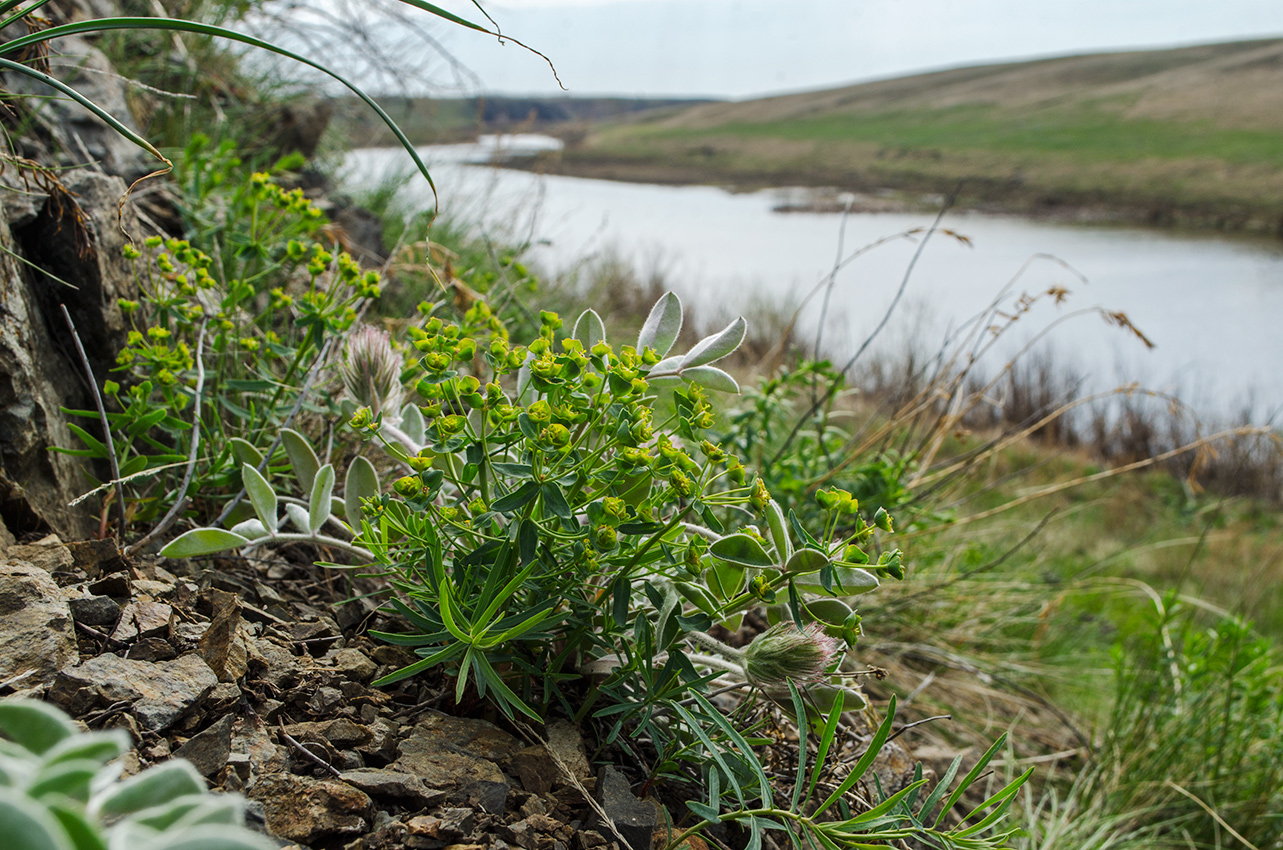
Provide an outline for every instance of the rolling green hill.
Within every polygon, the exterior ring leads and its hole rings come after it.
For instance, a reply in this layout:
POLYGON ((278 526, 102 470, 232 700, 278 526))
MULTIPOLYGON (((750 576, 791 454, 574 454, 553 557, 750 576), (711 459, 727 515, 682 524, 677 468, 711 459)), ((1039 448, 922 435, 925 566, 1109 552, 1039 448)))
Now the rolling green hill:
POLYGON ((1283 38, 1152 51, 1090 55, 950 70, 835 89, 730 103, 714 103, 601 125, 545 168, 621 179, 732 183, 745 186, 794 184, 830 186, 863 192, 891 188, 910 198, 927 193, 948 193, 961 183, 961 204, 1026 212, 1063 212, 1283 233, 1283 38))

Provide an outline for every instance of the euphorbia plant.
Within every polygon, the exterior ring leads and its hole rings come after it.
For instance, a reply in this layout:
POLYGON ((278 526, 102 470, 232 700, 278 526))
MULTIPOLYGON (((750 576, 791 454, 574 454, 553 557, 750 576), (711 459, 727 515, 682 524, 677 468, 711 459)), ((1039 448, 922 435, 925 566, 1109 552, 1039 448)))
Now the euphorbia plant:
MULTIPOLYGON (((383 493, 365 460, 348 477, 343 512, 355 539, 315 538, 371 560, 390 583, 389 608, 403 617, 409 629, 377 636, 415 649, 422 659, 385 679, 385 684, 437 666, 455 677, 458 699, 470 684, 504 710, 537 716, 554 702, 575 713, 587 707, 565 690, 584 670, 598 675, 595 692, 625 696, 635 678, 636 645, 692 675, 721 673, 740 681, 751 677, 737 652, 704 634, 716 623, 736 628, 749 608, 774 604, 773 615, 853 644, 859 621, 844 599, 878 587, 877 572, 902 574, 898 552, 884 553, 875 565, 864 551, 879 525, 856 519, 853 536, 835 538, 836 520, 811 533, 785 514, 739 460, 705 437, 717 418, 706 385, 734 391, 736 381, 714 364, 737 349, 746 331, 742 318, 681 354, 670 353, 683 323, 680 301, 670 292, 654 306, 635 345, 612 346, 595 312, 582 313, 569 335, 559 336, 560 317, 543 312, 539 335, 526 346, 514 346, 482 303, 453 325, 434 317, 409 331, 418 359, 405 369, 387 340, 374 331, 358 331, 343 369, 347 390, 360 404, 350 426, 402 466, 404 473, 383 493), (395 410, 403 385, 419 399, 395 410)), ((168 555, 192 554, 316 535, 330 516, 332 476, 292 431, 287 442, 297 476, 311 493, 307 506, 286 507, 299 532, 283 533, 273 488, 247 466, 245 476, 258 517, 230 531, 206 528, 187 533, 165 549, 168 555)), ((834 517, 857 512, 850 495, 826 492, 820 496, 834 517)))
POLYGON ((652 310, 635 346, 611 346, 598 316, 587 310, 563 338, 556 314, 542 313, 540 334, 526 346, 514 346, 483 304, 475 305, 457 325, 432 318, 409 333, 419 357, 400 371, 400 387, 386 380, 402 357, 380 333, 359 331, 343 367, 346 390, 359 404, 348 424, 404 473, 383 489, 370 459, 359 457, 348 472, 342 500, 332 498, 335 474, 294 431, 284 435, 289 464, 310 498, 285 504, 296 532, 283 532, 275 489, 247 465, 244 473, 257 517, 234 529, 194 529, 171 543, 163 554, 178 556, 304 539, 358 556, 389 585, 388 611, 399 616, 403 629, 374 635, 414 650, 421 659, 375 683, 388 684, 439 667, 454 680, 457 701, 472 687, 507 714, 538 718, 550 709, 612 723, 607 741, 626 729, 649 746, 651 774, 700 772, 708 796, 688 805, 700 819, 691 834, 724 820, 743 824, 758 847, 762 829, 781 829, 830 847, 885 846, 886 841, 918 837, 936 846, 988 848, 1004 842, 998 827, 1022 777, 974 811, 975 822, 942 832, 937 824, 981 769, 969 774, 936 814, 958 764, 919 807, 920 778, 868 810, 852 814, 841 798, 865 775, 890 731, 895 704, 862 759, 817 808, 813 804, 826 754, 842 751, 837 739, 841 713, 867 704, 858 690, 846 685, 839 666, 861 628, 848 600, 878 586, 878 574, 904 577, 900 551, 869 552, 892 527, 884 511, 865 521, 853 496, 838 489, 818 494, 824 526, 810 531, 778 505, 736 458, 705 436, 717 418, 702 382, 732 390, 735 381, 713 364, 734 351, 745 335, 742 318, 680 355, 669 355, 681 325, 681 304, 670 292, 652 310), (801 737, 797 777, 786 803, 773 787, 748 737, 709 700, 714 688, 754 688, 793 708, 801 737), (741 649, 708 634, 715 624, 733 628, 755 607, 777 622, 741 649), (806 769, 807 728, 821 736, 815 767, 806 769), (419 397, 398 411, 389 403, 407 389, 419 397), (354 536, 350 543, 321 532, 326 522, 354 536))

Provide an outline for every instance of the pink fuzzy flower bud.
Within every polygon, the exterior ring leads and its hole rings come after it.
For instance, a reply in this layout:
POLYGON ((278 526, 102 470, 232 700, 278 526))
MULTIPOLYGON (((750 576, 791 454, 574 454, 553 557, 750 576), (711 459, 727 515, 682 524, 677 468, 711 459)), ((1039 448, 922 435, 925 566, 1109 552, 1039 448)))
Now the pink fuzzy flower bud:
POLYGON ((404 390, 400 378, 402 359, 392 346, 387 332, 368 325, 364 325, 350 335, 345 347, 340 372, 345 392, 359 404, 370 408, 374 414, 381 414, 390 425, 399 422, 404 390))
POLYGON ((776 624, 755 638, 745 651, 744 667, 747 679, 753 684, 764 687, 784 684, 787 679, 796 682, 814 682, 822 680, 838 653, 838 642, 825 634, 819 623, 813 623, 800 630, 791 620, 776 624))

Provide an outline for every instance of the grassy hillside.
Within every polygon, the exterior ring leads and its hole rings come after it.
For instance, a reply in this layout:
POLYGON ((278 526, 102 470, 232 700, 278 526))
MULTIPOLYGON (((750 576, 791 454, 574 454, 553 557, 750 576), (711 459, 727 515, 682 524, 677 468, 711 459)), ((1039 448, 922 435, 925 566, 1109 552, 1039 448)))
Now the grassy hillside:
MULTIPOLYGON (((550 131, 565 135, 575 133, 589 122, 604 122, 652 110, 671 110, 709 101, 693 99, 488 96, 468 98, 439 98, 389 96, 379 98, 381 104, 415 144, 447 143, 472 138, 481 133, 550 131)), ((385 125, 353 96, 332 99, 334 110, 330 129, 337 143, 343 148, 392 145, 397 143, 385 125)))
POLYGON ((1173 221, 1275 232, 1283 225, 1283 39, 1143 52, 1092 55, 951 70, 830 90, 733 103, 708 104, 669 114, 603 126, 563 156, 564 170, 622 178, 769 184, 833 185, 857 191, 892 188, 914 193, 947 193, 963 180, 961 202, 1028 211, 1086 208, 1160 222, 1173 221))

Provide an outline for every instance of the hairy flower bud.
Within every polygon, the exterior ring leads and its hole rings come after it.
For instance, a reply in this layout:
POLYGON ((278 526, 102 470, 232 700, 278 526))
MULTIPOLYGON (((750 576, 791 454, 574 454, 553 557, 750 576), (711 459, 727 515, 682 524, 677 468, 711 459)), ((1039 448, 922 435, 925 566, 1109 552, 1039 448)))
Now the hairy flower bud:
POLYGON ((340 372, 346 393, 359 404, 367 406, 376 414, 382 414, 384 420, 392 424, 399 422, 403 398, 403 389, 400 379, 401 357, 392 347, 388 332, 366 325, 353 332, 346 344, 340 372))
POLYGON ((765 687, 784 684, 787 679, 797 682, 811 682, 820 681, 837 654, 837 641, 825 634, 817 622, 799 630, 791 620, 776 624, 761 634, 746 648, 744 667, 746 676, 751 683, 765 687))

